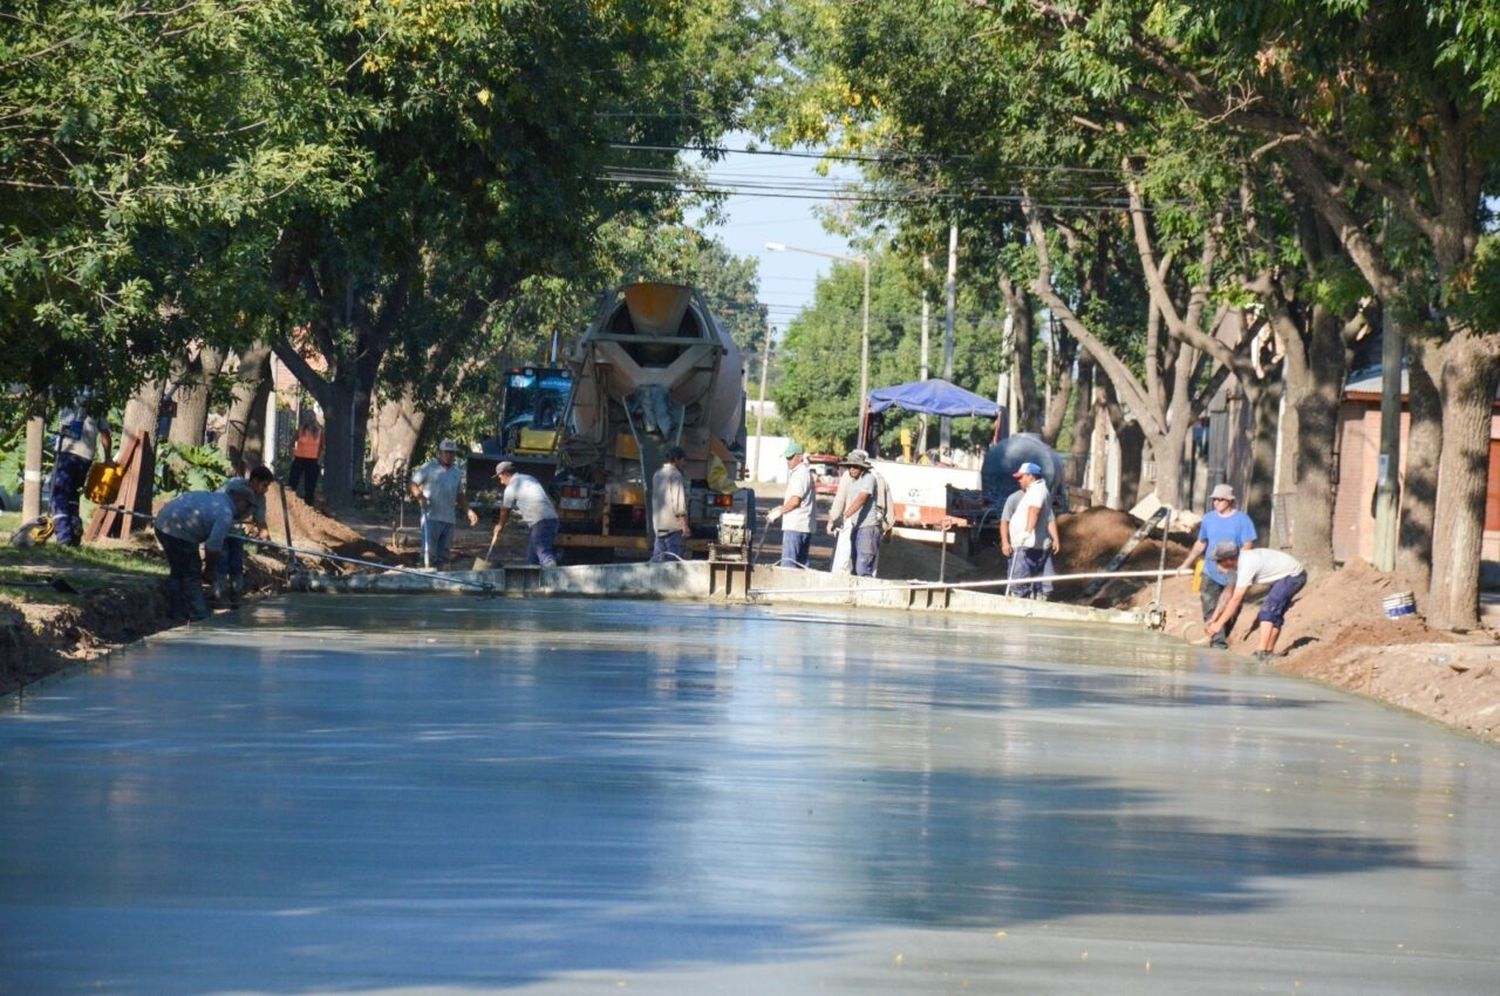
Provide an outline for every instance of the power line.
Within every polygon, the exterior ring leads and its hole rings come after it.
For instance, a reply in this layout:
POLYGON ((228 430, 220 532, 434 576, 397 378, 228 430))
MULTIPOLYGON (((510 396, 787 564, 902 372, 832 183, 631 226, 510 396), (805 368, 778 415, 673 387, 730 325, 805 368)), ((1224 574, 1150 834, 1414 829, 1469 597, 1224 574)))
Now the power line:
MULTIPOLYGON (((699 145, 655 145, 624 142, 610 142, 608 148, 627 151, 664 152, 694 152, 704 155, 727 155, 732 154, 861 163, 938 162, 975 162, 973 155, 944 155, 920 153, 880 153, 876 154, 840 153, 828 150, 816 151, 735 148, 699 145)), ((1083 173, 1119 176, 1119 170, 1100 167, 1081 167, 1052 164, 992 163, 994 169, 1047 173, 1083 173)))

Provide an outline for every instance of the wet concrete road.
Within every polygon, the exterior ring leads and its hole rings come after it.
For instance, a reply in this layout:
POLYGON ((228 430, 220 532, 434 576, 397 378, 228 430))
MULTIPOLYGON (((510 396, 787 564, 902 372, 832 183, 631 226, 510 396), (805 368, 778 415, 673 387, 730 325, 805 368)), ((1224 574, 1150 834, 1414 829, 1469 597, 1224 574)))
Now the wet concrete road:
POLYGON ((1368 703, 1145 637, 1098 629, 979 624, 956 618, 586 601, 300 597, 137 647, 31 695, 0 721, 0 993, 357 991, 741 993, 1112 992, 1494 993, 1500 990, 1500 752, 1368 703))

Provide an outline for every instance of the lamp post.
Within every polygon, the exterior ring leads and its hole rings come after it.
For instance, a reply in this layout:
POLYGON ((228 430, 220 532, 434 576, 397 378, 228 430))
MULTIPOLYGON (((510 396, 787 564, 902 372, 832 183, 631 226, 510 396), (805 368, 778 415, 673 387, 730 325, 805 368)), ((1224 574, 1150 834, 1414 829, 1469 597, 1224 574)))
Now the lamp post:
POLYGON ((870 259, 867 253, 854 256, 792 246, 777 242, 767 242, 764 247, 771 252, 798 252, 858 264, 863 268, 863 289, 859 421, 858 446, 865 447, 866 416, 869 390, 869 361, 870 259))

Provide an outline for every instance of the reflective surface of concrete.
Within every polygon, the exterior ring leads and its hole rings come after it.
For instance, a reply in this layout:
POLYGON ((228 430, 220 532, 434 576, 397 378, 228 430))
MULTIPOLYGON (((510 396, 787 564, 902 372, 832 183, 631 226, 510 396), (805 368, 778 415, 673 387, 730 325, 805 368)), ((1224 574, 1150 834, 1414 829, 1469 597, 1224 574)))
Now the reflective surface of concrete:
POLYGON ((707 993, 1132 992, 1500 992, 1500 753, 1403 714, 1154 638, 1089 627, 1059 628, 926 616, 630 602, 297 596, 145 644, 31 694, 0 725, 0 992, 474 991, 707 993))

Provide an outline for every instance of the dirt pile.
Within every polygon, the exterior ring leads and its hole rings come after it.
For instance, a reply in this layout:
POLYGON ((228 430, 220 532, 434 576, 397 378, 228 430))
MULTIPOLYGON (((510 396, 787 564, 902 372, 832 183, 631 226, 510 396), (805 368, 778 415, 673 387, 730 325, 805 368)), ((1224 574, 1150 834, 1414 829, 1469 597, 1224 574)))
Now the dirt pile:
MULTIPOLYGON (((1104 570, 1143 522, 1125 512, 1102 507, 1092 507, 1077 513, 1059 516, 1058 525, 1061 553, 1056 559, 1058 574, 1090 573, 1104 570)), ((1084 593, 1090 581, 1064 582, 1057 586, 1056 599, 1099 607, 1123 607, 1136 604, 1144 592, 1147 602, 1156 589, 1153 579, 1126 579, 1107 583, 1096 595, 1085 600, 1084 593)), ((1160 531, 1156 531, 1140 542, 1119 570, 1124 571, 1155 571, 1162 565, 1160 531)), ((1190 545, 1168 538, 1165 565, 1168 570, 1175 569, 1187 555, 1190 545)))
MULTIPOLYGON (((311 506, 290 490, 284 491, 286 515, 283 515, 282 485, 276 482, 266 494, 267 520, 271 540, 278 543, 286 543, 286 520, 290 518, 292 544, 299 549, 313 550, 373 562, 391 562, 396 558, 389 549, 364 537, 361 533, 311 506)), ((341 569, 354 569, 350 564, 341 569)))

